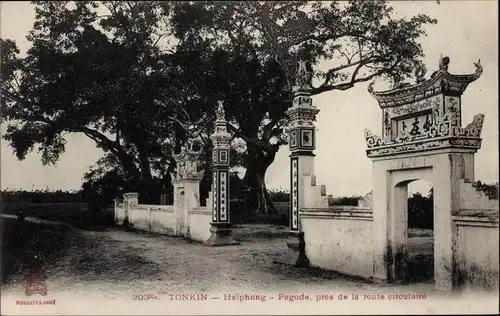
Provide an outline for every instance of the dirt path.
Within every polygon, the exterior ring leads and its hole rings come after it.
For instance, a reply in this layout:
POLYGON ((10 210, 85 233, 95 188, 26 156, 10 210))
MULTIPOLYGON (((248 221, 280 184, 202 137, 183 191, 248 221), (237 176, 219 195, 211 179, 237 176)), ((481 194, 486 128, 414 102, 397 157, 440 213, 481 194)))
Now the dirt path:
MULTIPOLYGON (((38 314, 86 314, 133 313, 144 314, 147 307, 157 314, 159 310, 154 308, 168 302, 169 311, 185 314, 192 309, 199 310, 202 301, 189 305, 178 305, 183 302, 175 300, 175 294, 206 294, 209 301, 222 301, 225 294, 267 295, 267 300, 279 300, 279 293, 297 295, 304 293, 310 296, 309 302, 315 302, 316 295, 327 294, 336 296, 340 293, 357 293, 361 295, 381 290, 381 286, 340 276, 332 272, 298 269, 272 263, 274 259, 286 251, 286 239, 276 237, 271 239, 263 237, 248 238, 238 246, 213 248, 179 238, 136 232, 127 232, 116 229, 108 229, 104 231, 86 231, 76 230, 68 239, 67 251, 46 267, 48 295, 42 299, 56 299, 58 303, 54 306, 44 305, 42 309, 16 305, 16 301, 34 299, 24 295, 25 282, 22 274, 12 275, 2 289, 2 315, 4 308, 38 314), (151 294, 156 298, 145 301, 135 300, 139 294, 151 294)), ((382 290, 388 293, 426 293, 427 297, 433 298, 432 286, 422 284, 403 287, 388 287, 382 290)), ((242 302, 228 301, 225 306, 242 302)), ((245 314, 254 313, 246 309, 245 314)), ((202 307, 201 312, 207 313, 202 307)), ((164 310, 158 313, 165 314, 164 310)))

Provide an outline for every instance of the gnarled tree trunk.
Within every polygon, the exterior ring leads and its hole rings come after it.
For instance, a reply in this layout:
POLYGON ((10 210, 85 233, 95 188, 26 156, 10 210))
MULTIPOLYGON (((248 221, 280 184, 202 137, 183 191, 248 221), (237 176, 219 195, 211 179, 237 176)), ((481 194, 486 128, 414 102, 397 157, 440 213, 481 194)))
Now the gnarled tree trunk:
POLYGON ((276 152, 266 153, 259 149, 247 144, 247 148, 250 159, 243 181, 251 190, 246 202, 248 215, 252 217, 265 214, 276 213, 276 211, 272 202, 265 183, 265 176, 268 168, 274 160, 276 152))

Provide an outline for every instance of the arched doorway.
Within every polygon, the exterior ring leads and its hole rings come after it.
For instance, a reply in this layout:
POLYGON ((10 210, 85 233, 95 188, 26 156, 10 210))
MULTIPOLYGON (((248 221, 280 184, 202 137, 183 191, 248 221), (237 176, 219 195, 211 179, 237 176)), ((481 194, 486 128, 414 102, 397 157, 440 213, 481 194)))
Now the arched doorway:
POLYGON ((373 240, 374 278, 391 282, 399 282, 407 280, 408 263, 407 232, 408 184, 417 180, 424 180, 433 184, 433 193, 434 253, 434 276, 435 288, 439 290, 450 290, 458 286, 457 249, 457 229, 453 216, 465 205, 462 200, 463 183, 472 183, 474 179, 474 155, 481 146, 481 134, 484 118, 483 114, 476 114, 471 123, 462 128, 462 107, 461 96, 469 84, 479 78, 483 70, 479 62, 474 64, 476 68, 475 73, 467 75, 455 75, 448 72, 449 57, 440 59, 439 70, 434 72, 428 80, 421 76, 415 85, 399 85, 388 91, 374 91, 372 82, 368 90, 377 100, 382 112, 382 136, 378 136, 365 129, 367 155, 373 161, 373 240))
POLYGON ((407 184, 408 197, 407 200, 407 245, 406 278, 405 282, 410 283, 434 283, 434 215, 433 188, 432 183, 422 180, 417 180, 407 184))

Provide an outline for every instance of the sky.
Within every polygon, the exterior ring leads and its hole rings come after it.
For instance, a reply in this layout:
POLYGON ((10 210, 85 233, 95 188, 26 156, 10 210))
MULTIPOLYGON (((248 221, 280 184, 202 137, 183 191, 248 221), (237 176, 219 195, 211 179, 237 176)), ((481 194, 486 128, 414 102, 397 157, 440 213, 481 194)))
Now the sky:
MULTIPOLYGON (((438 62, 441 55, 450 57, 449 72, 457 74, 471 74, 475 69, 473 63, 480 59, 484 69, 482 76, 470 85, 462 97, 462 119, 464 126, 470 122, 475 114, 482 113, 486 115, 482 135, 482 147, 475 156, 476 180, 488 183, 498 182, 498 6, 495 0, 460 1, 441 1, 439 5, 434 1, 392 1, 397 16, 411 16, 422 13, 437 19, 439 24, 427 26, 427 36, 420 39, 426 56, 423 60, 428 69, 428 75, 438 68, 438 62)), ((381 136, 381 110, 376 101, 367 91, 367 84, 360 84, 346 91, 327 92, 313 97, 314 105, 320 109, 317 119, 317 145, 315 163, 317 183, 326 185, 327 193, 336 196, 363 195, 372 189, 372 162, 366 155, 366 145, 362 130, 366 128, 381 136)), ((22 161, 18 161, 10 147, 2 139, 1 144, 1 163, 0 184, 2 189, 40 189, 65 190, 80 189, 82 182, 82 176, 103 154, 102 150, 95 147, 94 142, 81 134, 72 134, 67 137, 66 151, 55 166, 43 166, 35 150, 22 161)), ((14 39, 22 52, 30 47, 25 37, 32 28, 35 14, 30 2, 1 1, 0 37, 14 39)), ((267 172, 266 183, 270 189, 289 189, 289 153, 287 147, 282 147, 267 172)), ((411 187, 410 191, 426 192, 429 186, 421 183, 411 187)))

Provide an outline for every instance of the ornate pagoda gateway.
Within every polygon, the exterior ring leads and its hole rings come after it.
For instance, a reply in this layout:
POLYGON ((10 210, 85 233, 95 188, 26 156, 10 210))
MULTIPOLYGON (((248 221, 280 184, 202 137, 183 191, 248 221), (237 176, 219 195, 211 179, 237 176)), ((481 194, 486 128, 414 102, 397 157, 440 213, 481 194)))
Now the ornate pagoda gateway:
POLYGON ((434 72, 429 80, 424 79, 425 69, 421 68, 417 72, 417 84, 412 86, 404 86, 389 91, 377 92, 373 91, 373 82, 369 87, 369 91, 377 100, 383 112, 382 132, 384 136, 380 137, 372 134, 369 130, 365 130, 365 137, 367 141, 369 158, 393 154, 400 152, 416 151, 442 147, 454 147, 479 149, 481 143, 480 134, 484 118, 484 114, 477 114, 471 123, 462 129, 461 105, 461 96, 469 84, 479 78, 483 71, 480 61, 474 63, 476 70, 475 74, 465 75, 453 75, 448 72, 449 57, 441 58, 438 72, 434 72))
POLYGON ((452 216, 467 207, 464 203, 467 199, 464 183, 470 185, 474 180, 474 155, 481 146, 481 134, 484 118, 483 114, 476 114, 471 123, 462 128, 462 106, 461 97, 468 85, 479 78, 483 71, 480 61, 475 64, 475 73, 466 75, 456 75, 448 72, 449 58, 444 56, 439 63, 439 70, 435 72, 426 80, 424 67, 417 70, 417 82, 413 85, 406 84, 387 91, 374 91, 372 82, 368 89, 372 96, 376 98, 382 111, 382 136, 377 136, 365 129, 364 134, 367 144, 367 156, 372 159, 374 185, 373 196, 374 278, 392 282, 404 281, 407 273, 407 205, 408 183, 417 180, 425 180, 433 184, 434 192, 434 278, 437 289, 446 290, 454 288, 458 282, 457 229, 452 216))

